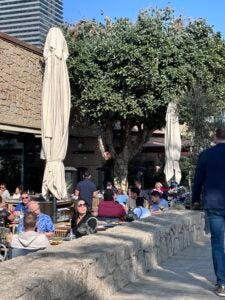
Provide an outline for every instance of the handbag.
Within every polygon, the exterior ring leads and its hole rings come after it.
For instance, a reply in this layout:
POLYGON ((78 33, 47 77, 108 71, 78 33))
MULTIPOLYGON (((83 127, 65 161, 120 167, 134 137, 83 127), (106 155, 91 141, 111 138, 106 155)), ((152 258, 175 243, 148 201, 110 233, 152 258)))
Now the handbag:
POLYGON ((82 235, 88 235, 96 233, 97 221, 98 220, 94 217, 90 217, 86 222, 82 224, 77 228, 77 232, 78 232, 82 235))
POLYGON ((126 215, 125 218, 126 221, 131 222, 138 219, 139 218, 135 215, 137 214, 134 214, 133 209, 130 209, 126 215))

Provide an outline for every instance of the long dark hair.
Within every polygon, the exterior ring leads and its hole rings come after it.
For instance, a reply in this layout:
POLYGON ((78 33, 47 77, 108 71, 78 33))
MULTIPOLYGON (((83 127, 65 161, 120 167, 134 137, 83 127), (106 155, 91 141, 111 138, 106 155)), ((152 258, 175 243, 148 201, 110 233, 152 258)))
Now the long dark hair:
POLYGON ((84 201, 86 205, 87 209, 86 215, 91 215, 91 212, 89 207, 87 201, 86 201, 82 199, 77 199, 79 200, 74 201, 74 208, 71 222, 71 226, 72 228, 76 226, 77 225, 77 221, 79 216, 78 209, 77 211, 78 204, 80 201, 84 201))

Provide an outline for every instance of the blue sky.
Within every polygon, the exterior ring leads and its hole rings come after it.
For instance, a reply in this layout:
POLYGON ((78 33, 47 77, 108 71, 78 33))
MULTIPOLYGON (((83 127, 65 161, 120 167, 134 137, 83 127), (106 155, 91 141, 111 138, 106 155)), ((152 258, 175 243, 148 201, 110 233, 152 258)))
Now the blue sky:
POLYGON ((221 32, 225 36, 225 0, 152 0, 83 0, 63 0, 64 4, 64 20, 71 23, 78 21, 83 18, 93 19, 94 18, 99 21, 103 21, 105 16, 108 16, 112 18, 117 17, 128 17, 133 20, 135 20, 138 13, 141 9, 152 7, 164 7, 169 5, 175 9, 175 15, 182 15, 191 19, 202 18, 206 19, 209 24, 214 25, 215 30, 221 32))

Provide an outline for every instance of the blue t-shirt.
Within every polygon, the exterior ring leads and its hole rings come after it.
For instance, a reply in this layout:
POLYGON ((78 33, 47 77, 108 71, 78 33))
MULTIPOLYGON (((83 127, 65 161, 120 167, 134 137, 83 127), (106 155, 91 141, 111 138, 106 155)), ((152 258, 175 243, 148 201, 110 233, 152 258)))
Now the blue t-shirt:
POLYGON ((87 201, 88 204, 91 208, 92 204, 92 200, 93 194, 96 190, 96 187, 94 183, 88 179, 84 179, 84 180, 78 183, 76 189, 77 190, 79 191, 79 198, 83 200, 87 201))
POLYGON ((163 207, 165 211, 166 210, 169 208, 168 202, 163 198, 161 198, 159 204, 153 203, 151 207, 152 212, 153 211, 157 211, 160 210, 160 207, 163 207))
MULTIPOLYGON (((55 229, 53 223, 51 219, 48 215, 41 213, 38 215, 38 219, 37 226, 38 232, 44 233, 45 232, 54 232, 55 229)), ((24 231, 23 220, 24 219, 22 219, 19 224, 17 229, 19 233, 24 231)))
POLYGON ((150 210, 146 208, 142 207, 138 207, 134 208, 133 212, 137 217, 141 219, 147 217, 151 216, 150 210))
POLYGON ((116 201, 121 204, 125 204, 124 203, 126 204, 128 199, 128 196, 124 194, 120 194, 122 195, 117 195, 116 197, 116 201))
POLYGON ((14 210, 15 211, 21 211, 22 209, 23 214, 26 214, 28 211, 28 207, 25 207, 23 203, 19 203, 19 205, 18 203, 14 210))

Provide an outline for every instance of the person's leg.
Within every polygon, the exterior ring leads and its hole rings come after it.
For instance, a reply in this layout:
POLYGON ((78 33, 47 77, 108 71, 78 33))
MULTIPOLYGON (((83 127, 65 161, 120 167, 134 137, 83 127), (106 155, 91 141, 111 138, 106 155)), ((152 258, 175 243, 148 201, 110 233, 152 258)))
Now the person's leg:
POLYGON ((205 212, 205 224, 204 228, 205 234, 211 233, 210 232, 210 228, 208 216, 207 212, 205 212))
POLYGON ((209 210, 207 213, 209 222, 211 237, 212 255, 215 274, 217 278, 217 284, 225 286, 225 264, 224 243, 224 236, 225 218, 224 213, 219 211, 214 210, 209 210))

